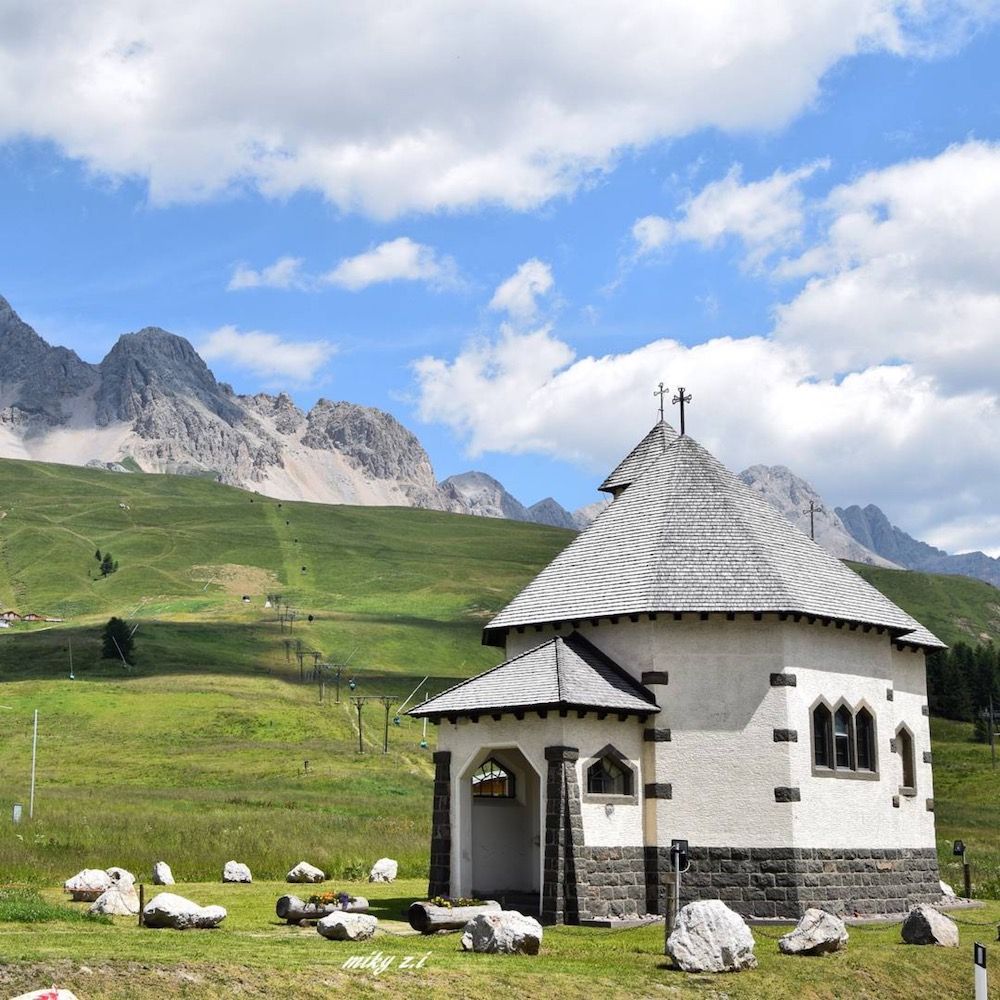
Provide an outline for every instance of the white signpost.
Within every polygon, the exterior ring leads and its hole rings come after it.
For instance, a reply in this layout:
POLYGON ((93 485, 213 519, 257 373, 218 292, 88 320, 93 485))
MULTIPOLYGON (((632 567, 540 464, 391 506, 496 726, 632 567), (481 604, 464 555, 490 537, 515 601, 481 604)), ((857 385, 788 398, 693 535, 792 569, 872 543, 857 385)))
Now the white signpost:
POLYGON ((974 970, 975 1000, 988 1000, 987 972, 986 967, 986 947, 978 942, 974 944, 974 970))

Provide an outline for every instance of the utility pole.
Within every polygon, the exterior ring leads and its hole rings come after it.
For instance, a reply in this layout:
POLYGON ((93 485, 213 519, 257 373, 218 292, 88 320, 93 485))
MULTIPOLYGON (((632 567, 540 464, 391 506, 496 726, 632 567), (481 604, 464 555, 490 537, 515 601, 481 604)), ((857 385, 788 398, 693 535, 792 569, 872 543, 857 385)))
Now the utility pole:
POLYGON ((33 812, 35 796, 36 772, 37 749, 38 727, 38 710, 35 708, 34 713, 32 753, 30 787, 29 810, 29 819, 33 818, 33 812))
POLYGON ((391 705, 396 701, 392 697, 384 696, 380 698, 384 709, 384 730, 383 751, 384 755, 388 753, 389 721, 391 705))
POLYGON ((356 707, 358 719, 358 752, 363 754, 362 717, 362 712, 365 701, 365 697, 359 696, 351 699, 356 707))

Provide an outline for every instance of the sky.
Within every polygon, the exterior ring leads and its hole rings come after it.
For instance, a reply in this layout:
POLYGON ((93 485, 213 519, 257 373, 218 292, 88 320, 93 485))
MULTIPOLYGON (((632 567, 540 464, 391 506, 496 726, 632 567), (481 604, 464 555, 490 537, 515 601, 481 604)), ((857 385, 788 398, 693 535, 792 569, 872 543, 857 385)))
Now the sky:
POLYGON ((264 0, 54 0, 45 4, 0 0, 0 292, 43 337, 98 362, 120 334, 156 325, 190 339, 220 379, 242 392, 286 390, 305 409, 324 396, 387 409, 420 437, 440 477, 476 467, 495 476, 526 504, 550 495, 571 509, 597 499, 596 484, 657 419, 656 384, 689 391, 688 431, 735 471, 752 464, 784 464, 813 483, 830 505, 877 503, 904 530, 950 551, 1000 550, 1000 6, 981 0, 787 0, 466 3, 449 0, 275 4, 264 0))

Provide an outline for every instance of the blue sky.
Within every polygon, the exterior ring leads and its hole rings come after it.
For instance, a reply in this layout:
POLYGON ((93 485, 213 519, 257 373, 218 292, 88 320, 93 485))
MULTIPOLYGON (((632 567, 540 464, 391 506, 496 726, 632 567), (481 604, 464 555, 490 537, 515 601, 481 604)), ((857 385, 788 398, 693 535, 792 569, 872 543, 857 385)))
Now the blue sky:
POLYGON ((385 6, 392 18, 307 2, 279 25, 266 4, 147 4, 145 12, 108 0, 93 19, 73 3, 58 15, 15 3, 0 21, 0 293, 47 339, 98 361, 120 334, 155 324, 187 337, 240 393, 284 388, 305 408, 322 396, 387 408, 420 436, 440 476, 475 467, 494 474, 527 504, 550 494, 570 508, 592 501, 599 476, 652 424, 656 382, 693 391, 689 429, 735 470, 754 462, 787 465, 814 482, 831 503, 878 502, 902 527, 954 551, 978 547, 1000 555, 998 384, 1000 373, 1000 32, 991 6, 917 6, 858 0, 763 6, 754 17, 740 4, 636 4, 627 24, 607 5, 593 5, 586 25, 574 5, 470 7, 433 1, 385 6))

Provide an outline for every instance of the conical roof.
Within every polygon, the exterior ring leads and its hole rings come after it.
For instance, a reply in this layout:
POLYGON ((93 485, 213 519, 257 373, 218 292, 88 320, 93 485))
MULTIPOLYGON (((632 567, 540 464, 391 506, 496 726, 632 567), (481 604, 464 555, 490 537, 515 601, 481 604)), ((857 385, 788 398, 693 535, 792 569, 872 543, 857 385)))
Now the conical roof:
POLYGON ((518 626, 631 614, 660 612, 789 613, 880 626, 911 643, 935 648, 944 645, 925 628, 800 531, 689 436, 678 437, 648 465, 629 487, 486 626, 483 642, 500 644, 505 629, 518 626))
POLYGON ((661 454, 678 436, 674 428, 662 418, 618 465, 598 487, 600 491, 608 492, 616 495, 639 477, 644 469, 661 454))
POLYGON ((459 683, 407 713, 418 718, 478 714, 521 709, 591 709, 645 715, 660 711, 652 694, 605 654, 577 632, 564 637, 555 637, 475 677, 459 683))

